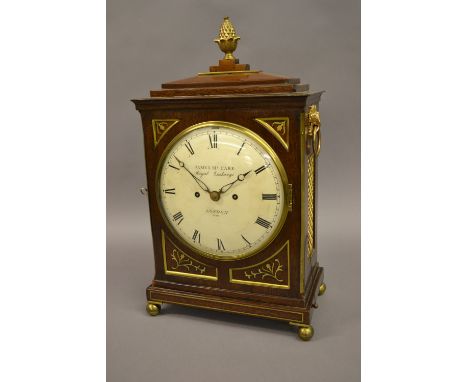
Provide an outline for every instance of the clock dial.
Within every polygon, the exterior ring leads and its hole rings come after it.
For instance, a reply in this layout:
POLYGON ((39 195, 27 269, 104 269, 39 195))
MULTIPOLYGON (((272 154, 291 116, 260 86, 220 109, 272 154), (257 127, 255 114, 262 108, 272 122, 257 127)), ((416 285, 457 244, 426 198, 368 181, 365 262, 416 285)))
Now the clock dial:
POLYGON ((244 257, 260 250, 273 240, 284 222, 286 213, 285 204, 285 193, 286 175, 280 162, 275 161, 271 150, 261 138, 240 126, 215 122, 202 124, 189 130, 180 137, 176 137, 165 152, 159 171, 159 181, 160 207, 166 221, 176 235, 189 246, 204 255, 224 259, 244 257))

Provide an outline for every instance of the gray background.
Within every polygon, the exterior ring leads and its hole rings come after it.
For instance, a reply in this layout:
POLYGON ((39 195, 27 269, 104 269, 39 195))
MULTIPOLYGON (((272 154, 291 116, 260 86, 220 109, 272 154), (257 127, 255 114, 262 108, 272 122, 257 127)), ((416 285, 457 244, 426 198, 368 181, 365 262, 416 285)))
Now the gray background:
POLYGON ((295 1, 207 1, 174 0, 170 1, 107 0, 107 116, 108 120, 107 169, 107 244, 107 342, 108 380, 112 382, 144 381, 290 381, 360 381, 360 4, 358 0, 295 1), (230 17, 241 39, 236 54, 242 63, 249 63, 253 69, 299 77, 314 90, 326 90, 321 102, 322 134, 322 149, 319 162, 319 261, 324 267, 328 290, 313 318, 315 336, 311 342, 299 342, 292 328, 285 323, 166 305, 162 315, 150 318, 145 311, 145 290, 153 275, 153 261, 147 200, 139 194, 138 188, 145 185, 143 142, 139 115, 129 100, 146 96, 150 89, 157 89, 162 82, 191 76, 217 63, 222 54, 212 41, 225 15, 230 17))

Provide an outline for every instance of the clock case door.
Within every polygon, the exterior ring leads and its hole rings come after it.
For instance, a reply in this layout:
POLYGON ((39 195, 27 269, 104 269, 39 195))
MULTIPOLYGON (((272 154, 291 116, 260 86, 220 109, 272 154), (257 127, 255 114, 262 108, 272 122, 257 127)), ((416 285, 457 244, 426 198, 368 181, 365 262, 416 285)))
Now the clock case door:
POLYGON ((315 303, 323 276, 323 269, 318 265, 316 251, 316 157, 307 150, 306 113, 311 105, 318 105, 322 92, 314 93, 294 93, 286 95, 252 95, 237 97, 229 95, 210 97, 195 97, 174 98, 170 97, 148 98, 133 101, 141 114, 143 127, 149 204, 154 251, 155 273, 152 283, 147 290, 148 301, 167 302, 261 316, 300 323, 308 323, 310 319, 309 310, 315 303), (165 149, 175 136, 190 126, 207 121, 223 121, 238 124, 252 131, 265 140, 276 153, 286 170, 292 205, 282 229, 273 241, 263 250, 247 258, 234 260, 217 260, 202 256, 191 249, 170 232, 163 219, 157 203, 158 191, 157 166, 165 149))

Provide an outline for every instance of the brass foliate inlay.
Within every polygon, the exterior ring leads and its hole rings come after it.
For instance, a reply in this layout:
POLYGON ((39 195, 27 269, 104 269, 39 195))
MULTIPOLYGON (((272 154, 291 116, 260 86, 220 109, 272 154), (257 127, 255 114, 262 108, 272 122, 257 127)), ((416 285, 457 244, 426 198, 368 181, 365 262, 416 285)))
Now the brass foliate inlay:
POLYGON ((217 268, 211 266, 196 260, 179 249, 166 235, 162 229, 161 234, 162 248, 164 260, 164 270, 165 274, 179 276, 207 279, 216 281, 218 278, 218 272, 217 268))
POLYGON ((261 280, 270 278, 275 280, 279 282, 285 281, 281 277, 281 273, 285 270, 279 259, 275 259, 275 260, 262 266, 250 271, 245 271, 244 274, 247 279, 252 280, 258 279, 261 280))
POLYGON ((221 26, 218 38, 214 40, 218 45, 221 51, 225 53, 224 60, 236 60, 232 53, 236 50, 237 46, 237 42, 240 38, 236 33, 234 27, 229 18, 230 17, 225 17, 223 22, 221 26))
POLYGON ((289 289, 290 285, 290 273, 289 265, 290 261, 289 244, 288 240, 278 251, 268 258, 256 264, 250 266, 239 268, 232 268, 229 270, 230 276, 230 282, 234 283, 276 288, 280 288, 289 289))
POLYGON ((176 249, 173 249, 172 253, 171 253, 170 257, 173 261, 169 267, 174 270, 179 270, 197 273, 204 274, 206 270, 206 267, 196 263, 189 257, 176 249))

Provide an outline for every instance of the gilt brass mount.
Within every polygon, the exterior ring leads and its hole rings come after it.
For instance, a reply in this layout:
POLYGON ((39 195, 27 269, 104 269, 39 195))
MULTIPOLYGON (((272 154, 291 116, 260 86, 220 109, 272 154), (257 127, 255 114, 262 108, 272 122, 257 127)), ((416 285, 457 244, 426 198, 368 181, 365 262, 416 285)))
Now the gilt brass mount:
POLYGON ((320 126, 321 128, 320 116, 316 105, 312 105, 309 109, 307 116, 307 126, 306 133, 309 138, 307 142, 308 150, 310 153, 310 138, 312 138, 312 147, 315 157, 319 157, 318 156, 320 152, 321 140, 320 126))
POLYGON ((224 20, 221 26, 218 38, 214 40, 218 45, 221 51, 225 53, 224 60, 235 60, 233 53, 237 47, 237 42, 240 38, 236 33, 233 25, 228 17, 224 17, 224 20))

